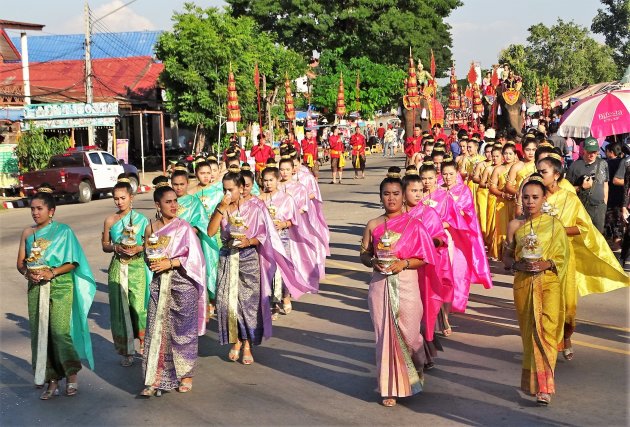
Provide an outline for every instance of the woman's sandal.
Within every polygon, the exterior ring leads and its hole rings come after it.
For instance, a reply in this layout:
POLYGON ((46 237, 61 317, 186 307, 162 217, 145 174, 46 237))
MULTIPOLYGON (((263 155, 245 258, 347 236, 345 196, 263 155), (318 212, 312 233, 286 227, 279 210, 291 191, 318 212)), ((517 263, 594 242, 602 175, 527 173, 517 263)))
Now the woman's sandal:
POLYGON ((537 393, 536 396, 536 400, 538 404, 545 406, 549 405, 551 400, 551 395, 547 393, 537 393))
POLYGON ((185 381, 183 380, 181 381, 179 386, 178 388, 178 392, 182 393, 186 393, 192 390, 193 385, 192 382, 192 378, 190 378, 190 381, 183 382, 185 381))
POLYGON ((563 357, 568 361, 572 360, 574 356, 574 353, 572 347, 569 347, 562 350, 563 357))
POLYGON ((383 406, 388 407, 394 407, 396 404, 397 403, 395 398, 386 398, 382 400, 382 402, 383 406))
POLYGON ((122 367, 130 367, 132 366, 134 361, 134 357, 132 356, 124 356, 121 361, 120 364, 122 367))
POLYGON ((228 359, 231 361, 235 362, 239 360, 241 351, 242 350, 242 346, 238 348, 234 348, 230 349, 228 356, 228 359))
POLYGON ((50 381, 48 388, 40 395, 40 399, 43 400, 49 400, 54 396, 59 396, 58 382, 56 381, 50 381), (54 385, 54 389, 50 387, 54 385))
POLYGON ((66 395, 69 396, 75 396, 78 392, 78 383, 74 382, 68 382, 66 385, 66 395))
POLYGON ((251 348, 249 347, 245 348, 243 348, 243 354, 242 363, 245 365, 250 365, 255 362, 254 361, 253 355, 251 353, 251 348), (245 351, 249 351, 250 354, 248 355, 245 354, 245 351))
POLYGON ((150 387, 145 387, 139 394, 139 396, 144 397, 151 397, 154 396, 159 397, 163 396, 161 390, 155 387, 149 386, 150 387))
POLYGON ((283 310, 286 316, 292 312, 292 306, 291 302, 287 303, 283 303, 283 310))

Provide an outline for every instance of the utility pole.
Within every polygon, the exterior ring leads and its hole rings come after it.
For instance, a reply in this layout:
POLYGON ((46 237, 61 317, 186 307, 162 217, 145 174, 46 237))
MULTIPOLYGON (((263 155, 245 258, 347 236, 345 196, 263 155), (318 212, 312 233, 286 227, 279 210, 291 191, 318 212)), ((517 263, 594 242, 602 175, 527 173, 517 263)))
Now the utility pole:
POLYGON ((28 45, 27 44, 27 35, 25 31, 23 31, 20 36, 21 40, 21 51, 22 69, 23 83, 24 97, 24 101, 26 105, 30 105, 31 103, 30 81, 29 72, 28 45))
MULTIPOLYGON (((93 103, 92 82, 91 45, 91 27, 88 1, 86 1, 84 6, 85 28, 85 77, 86 99, 86 103, 90 104, 93 103)), ((89 124, 87 128, 88 132, 88 145, 94 145, 94 127, 89 124)))

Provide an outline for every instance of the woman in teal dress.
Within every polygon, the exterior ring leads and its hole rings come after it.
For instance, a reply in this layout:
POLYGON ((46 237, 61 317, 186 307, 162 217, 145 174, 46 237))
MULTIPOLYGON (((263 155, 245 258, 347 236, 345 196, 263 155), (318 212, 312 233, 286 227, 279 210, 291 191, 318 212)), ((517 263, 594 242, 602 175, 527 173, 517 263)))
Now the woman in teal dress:
POLYGON ((145 230, 149 223, 148 219, 143 215, 132 209, 133 193, 129 178, 124 174, 119 177, 113 191, 113 199, 118 211, 106 218, 102 238, 102 248, 105 253, 114 253, 108 271, 108 290, 110 309, 110 318, 113 340, 116 351, 122 356, 121 365, 127 368, 133 364, 135 349, 134 339, 138 339, 141 354, 143 349, 146 325, 146 308, 148 300, 149 286, 152 274, 145 262, 143 255, 143 238, 145 230))
POLYGON ((48 388, 39 396, 43 401, 59 394, 58 383, 61 379, 66 378, 66 394, 71 397, 78 393, 77 374, 81 368, 81 359, 86 360, 90 367, 94 366, 87 316, 96 291, 95 282, 84 253, 73 231, 65 224, 53 221, 56 206, 51 187, 43 186, 31 200, 31 215, 36 225, 25 228, 21 237, 17 260, 17 269, 28 281, 28 306, 32 353, 32 363, 35 375, 35 383, 39 388, 48 382, 48 388))
MULTIPOLYGON (((196 169, 197 185, 191 188, 188 193, 199 199, 205 210, 208 219, 216 207, 223 197, 223 186, 219 176, 220 175, 219 166, 216 157, 210 156, 202 162, 197 163, 196 169)), ((207 286, 209 291, 208 318, 214 316, 215 306, 214 294, 216 289, 217 268, 219 259, 219 251, 221 247, 221 241, 218 233, 214 236, 209 236, 210 242, 209 248, 211 249, 206 255, 210 262, 207 265, 207 286)))

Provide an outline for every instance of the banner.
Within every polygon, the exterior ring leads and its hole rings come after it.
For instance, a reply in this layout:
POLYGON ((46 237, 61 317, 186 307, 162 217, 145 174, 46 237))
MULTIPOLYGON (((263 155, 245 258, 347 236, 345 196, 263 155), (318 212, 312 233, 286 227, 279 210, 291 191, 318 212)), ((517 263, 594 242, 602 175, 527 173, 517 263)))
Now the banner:
POLYGON ((116 139, 116 157, 119 161, 120 160, 122 159, 127 165, 129 162, 128 154, 129 140, 127 139, 116 139))

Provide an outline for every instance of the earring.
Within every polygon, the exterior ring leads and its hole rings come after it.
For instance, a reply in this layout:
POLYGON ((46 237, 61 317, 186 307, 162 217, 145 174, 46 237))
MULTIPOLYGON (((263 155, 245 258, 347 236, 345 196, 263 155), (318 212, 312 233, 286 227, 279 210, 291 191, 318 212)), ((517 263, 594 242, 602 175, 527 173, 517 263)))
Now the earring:
POLYGON ((161 219, 161 212, 159 208, 157 208, 156 211, 156 215, 155 215, 157 220, 161 219))
POLYGON ((51 214, 49 214, 49 223, 50 225, 53 221, 53 215, 51 214))

